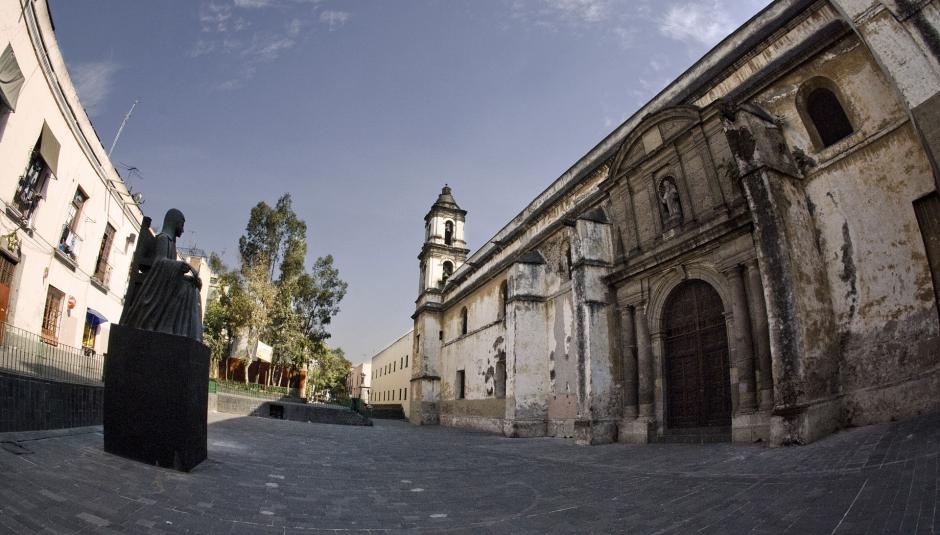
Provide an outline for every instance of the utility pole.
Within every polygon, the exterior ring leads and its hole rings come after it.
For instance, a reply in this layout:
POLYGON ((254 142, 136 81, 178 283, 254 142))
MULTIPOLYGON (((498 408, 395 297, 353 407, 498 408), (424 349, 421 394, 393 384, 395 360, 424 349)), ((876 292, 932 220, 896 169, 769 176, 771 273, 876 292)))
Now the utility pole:
POLYGON ((140 99, 135 99, 130 109, 124 118, 116 134, 108 153, 109 159, 124 129, 136 106, 140 101, 140 99))

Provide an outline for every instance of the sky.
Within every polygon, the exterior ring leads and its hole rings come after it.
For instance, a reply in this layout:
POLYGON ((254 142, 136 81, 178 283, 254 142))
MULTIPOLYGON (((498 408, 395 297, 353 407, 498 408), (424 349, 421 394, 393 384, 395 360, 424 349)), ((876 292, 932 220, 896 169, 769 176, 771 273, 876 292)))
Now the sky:
POLYGON ((81 99, 106 149, 135 99, 140 100, 111 157, 134 191, 143 194, 143 211, 158 222, 169 207, 181 209, 187 217, 187 230, 179 245, 220 253, 230 266, 237 263, 237 243, 253 205, 291 193, 295 211, 308 225, 308 268, 318 256, 332 255, 349 290, 331 327, 331 345, 343 348, 353 364, 365 361, 412 327, 424 217, 446 182, 467 214, 466 236, 473 252, 582 156, 718 42, 770 3, 762 0, 49 0, 60 46, 81 99))

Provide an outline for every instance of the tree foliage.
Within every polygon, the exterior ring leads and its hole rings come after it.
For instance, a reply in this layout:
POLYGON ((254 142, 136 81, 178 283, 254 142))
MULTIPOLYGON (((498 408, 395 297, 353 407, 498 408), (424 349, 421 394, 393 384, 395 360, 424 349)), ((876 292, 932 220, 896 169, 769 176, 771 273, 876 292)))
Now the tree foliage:
MULTIPOLYGON (((344 386, 345 370, 340 374, 339 368, 349 365, 340 349, 329 349, 325 342, 330 336, 327 327, 340 310, 339 305, 347 290, 347 285, 340 277, 331 255, 318 257, 308 272, 306 268, 307 226, 294 212, 290 194, 280 196, 273 207, 262 201, 251 209, 245 231, 239 240, 240 269, 228 271, 217 255, 212 255, 209 262, 214 271, 224 273, 221 278, 226 289, 207 305, 205 341, 213 350, 213 358, 223 358, 231 353, 236 334, 245 336, 249 349, 259 340, 271 345, 274 353, 272 365, 277 369, 277 382, 286 369, 306 369, 311 362, 316 361, 311 379, 318 391, 338 392, 344 386)), ((247 366, 250 360, 245 361, 247 383, 247 366)))
POLYGON ((351 367, 351 363, 345 357, 344 351, 340 348, 330 348, 325 345, 321 345, 315 356, 313 386, 317 397, 323 397, 328 393, 331 398, 342 398, 347 396, 345 379, 351 367))

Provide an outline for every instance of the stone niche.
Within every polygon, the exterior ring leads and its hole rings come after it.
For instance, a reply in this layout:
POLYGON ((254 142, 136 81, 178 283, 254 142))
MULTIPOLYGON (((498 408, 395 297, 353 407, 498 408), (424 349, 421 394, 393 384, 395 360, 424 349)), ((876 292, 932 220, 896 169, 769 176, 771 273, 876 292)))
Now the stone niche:
POLYGON ((186 337, 113 325, 110 332, 108 357, 105 363, 105 385, 103 418, 105 451, 145 463, 187 472, 207 458, 207 428, 209 348, 200 342, 186 337))

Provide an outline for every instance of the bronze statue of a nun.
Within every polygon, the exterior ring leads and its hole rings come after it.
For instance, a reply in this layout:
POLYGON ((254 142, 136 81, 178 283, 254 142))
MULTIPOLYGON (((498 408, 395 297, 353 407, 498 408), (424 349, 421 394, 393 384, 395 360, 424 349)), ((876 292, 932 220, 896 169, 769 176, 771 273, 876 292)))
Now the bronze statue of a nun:
POLYGON ((185 262, 177 260, 176 239, 183 234, 185 220, 183 213, 176 209, 170 209, 166 214, 161 232, 151 239, 149 232, 142 231, 135 256, 123 313, 120 323, 128 327, 183 336, 202 341, 201 282, 195 269, 185 262))

